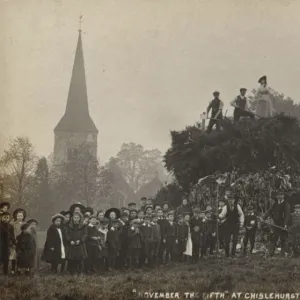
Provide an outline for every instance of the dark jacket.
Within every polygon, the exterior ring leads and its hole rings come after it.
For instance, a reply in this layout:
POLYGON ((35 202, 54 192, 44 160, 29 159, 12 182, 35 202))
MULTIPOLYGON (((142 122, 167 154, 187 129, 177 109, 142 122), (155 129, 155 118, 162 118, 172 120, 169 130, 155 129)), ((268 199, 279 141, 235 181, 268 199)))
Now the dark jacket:
POLYGON ((187 241, 188 237, 188 233, 189 229, 187 224, 183 223, 184 224, 177 224, 177 237, 178 241, 187 241))
POLYGON ((141 237, 140 230, 136 230, 131 227, 128 231, 128 239, 129 243, 128 248, 131 249, 140 249, 141 247, 141 237))
POLYGON ((16 242, 17 262, 18 268, 33 268, 35 255, 36 255, 36 244, 34 239, 30 233, 26 232, 23 232, 17 237, 16 242))
POLYGON ((173 224, 171 226, 171 224, 168 220, 167 222, 163 229, 162 235, 164 239, 170 237, 176 237, 177 235, 177 225, 173 220, 173 224))
POLYGON ((14 234, 14 229, 12 225, 8 223, 0 222, 0 261, 8 260, 9 259, 10 251, 11 246, 13 245, 15 241, 14 234))
POLYGON ((200 218, 192 217, 190 223, 191 229, 192 229, 196 226, 200 227, 202 223, 202 219, 199 217, 200 218))
POLYGON ((114 250, 119 251, 120 249, 120 234, 119 230, 115 229, 114 230, 110 229, 107 234, 107 241, 106 241, 108 249, 108 254, 110 250, 114 250))
POLYGON ((291 215, 290 214, 290 204, 285 200, 281 203, 280 203, 277 201, 272 205, 265 215, 264 218, 265 219, 269 216, 271 216, 273 218, 274 222, 275 225, 280 226, 287 226, 290 220, 291 215))
POLYGON ((153 230, 151 225, 148 225, 144 224, 142 225, 141 225, 139 229, 140 229, 141 239, 141 241, 145 243, 150 242, 152 242, 152 232, 153 230))
MULTIPOLYGON (((55 263, 59 264, 62 260, 61 240, 58 232, 58 228, 53 224, 48 228, 47 233, 47 235, 41 259, 46 262, 49 263, 55 263), (51 250, 52 247, 55 250, 51 250)), ((65 236, 64 231, 61 227, 61 234, 62 232, 63 244, 65 248, 65 236)))
POLYGON ((65 236, 67 244, 67 251, 66 256, 68 260, 83 260, 87 258, 87 254, 86 247, 85 243, 87 238, 87 226, 83 225, 82 222, 79 224, 75 224, 71 221, 65 228, 65 236), (79 239, 79 245, 71 245, 71 241, 75 242, 79 239))
POLYGON ((161 232, 161 228, 159 224, 153 224, 152 227, 152 241, 155 242, 160 242, 162 238, 161 232))
POLYGON ((192 214, 192 208, 188 205, 181 205, 177 208, 176 213, 178 215, 182 215, 180 214, 188 213, 192 214))
POLYGON ((257 229, 258 223, 258 221, 256 216, 254 213, 253 215, 247 214, 245 217, 244 227, 248 230, 247 227, 251 227, 251 229, 249 230, 256 229, 257 229), (252 223, 254 222, 254 224, 250 224, 252 223))

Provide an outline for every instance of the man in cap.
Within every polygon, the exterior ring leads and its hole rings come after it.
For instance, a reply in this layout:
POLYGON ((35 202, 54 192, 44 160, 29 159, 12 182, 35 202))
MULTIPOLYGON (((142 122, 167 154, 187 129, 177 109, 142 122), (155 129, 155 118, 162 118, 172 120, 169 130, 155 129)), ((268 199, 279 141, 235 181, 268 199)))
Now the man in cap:
POLYGON ((244 255, 248 254, 247 253, 247 249, 248 241, 250 241, 250 254, 252 254, 254 248, 256 232, 258 224, 257 219, 257 217, 254 212, 254 208, 251 204, 247 209, 247 213, 245 217, 245 221, 244 225, 246 230, 244 241, 244 255))
POLYGON ((136 210, 137 208, 136 207, 136 203, 132 202, 131 201, 128 205, 128 207, 130 211, 134 209, 136 210))
POLYGON ((253 121, 254 119, 254 114, 247 109, 249 109, 248 100, 246 96, 247 89, 245 88, 241 88, 240 91, 240 95, 238 95, 231 103, 230 102, 231 106, 235 107, 234 112, 234 121, 236 122, 240 120, 240 117, 250 117, 253 121))
POLYGON ((276 246, 278 239, 280 239, 281 247, 281 255, 284 256, 286 252, 286 244, 288 236, 287 226, 291 216, 290 204, 286 201, 284 191, 279 190, 276 195, 276 200, 267 212, 263 217, 264 221, 268 216, 272 216, 274 221, 274 225, 279 226, 272 228, 273 233, 271 236, 271 243, 270 256, 274 256, 276 246), (279 228, 277 227, 281 227, 281 229, 279 228))
POLYGON ((293 253, 295 257, 299 257, 300 253, 300 204, 296 204, 294 207, 294 213, 291 214, 292 218, 291 236, 292 240, 293 253))
POLYGON ((244 225, 244 214, 242 210, 240 205, 236 201, 234 192, 228 188, 226 191, 226 197, 228 201, 228 204, 224 206, 220 214, 219 213, 219 218, 222 219, 226 218, 225 227, 226 225, 225 234, 225 253, 226 257, 229 257, 229 246, 232 238, 231 256, 234 257, 236 253, 236 248, 238 240, 239 234, 240 229, 242 229, 244 225))
POLYGON ((140 200, 140 206, 141 210, 144 210, 146 205, 147 199, 146 197, 142 197, 140 200))
POLYGON ((213 94, 214 98, 209 104, 208 108, 207 109, 207 117, 209 114, 210 110, 212 110, 211 116, 207 130, 208 133, 210 133, 214 125, 216 125, 216 130, 219 131, 220 131, 220 121, 222 118, 222 112, 224 104, 219 98, 220 93, 217 91, 216 90, 213 94))

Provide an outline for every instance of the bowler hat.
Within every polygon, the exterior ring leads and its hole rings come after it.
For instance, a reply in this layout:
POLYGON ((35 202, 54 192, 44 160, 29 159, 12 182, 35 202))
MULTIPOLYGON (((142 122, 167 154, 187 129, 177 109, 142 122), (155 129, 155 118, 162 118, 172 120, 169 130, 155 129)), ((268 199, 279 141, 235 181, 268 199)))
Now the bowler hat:
POLYGON ((213 94, 215 96, 219 96, 220 94, 220 92, 218 91, 214 91, 213 94))
POLYGON ((246 88, 240 88, 240 92, 244 91, 248 91, 247 90, 246 88))

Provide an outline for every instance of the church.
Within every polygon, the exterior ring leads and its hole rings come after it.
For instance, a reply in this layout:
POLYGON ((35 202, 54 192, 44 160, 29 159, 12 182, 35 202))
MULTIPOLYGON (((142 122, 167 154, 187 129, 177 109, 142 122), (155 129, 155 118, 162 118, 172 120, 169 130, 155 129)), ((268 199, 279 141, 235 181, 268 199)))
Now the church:
POLYGON ((91 155, 97 158, 97 146, 98 130, 90 116, 89 111, 85 71, 82 42, 81 31, 79 29, 79 34, 70 84, 65 112, 61 119, 58 123, 54 130, 54 134, 55 138, 54 143, 54 166, 58 167, 70 162, 75 159, 78 151, 80 147, 85 147, 89 151, 91 155))

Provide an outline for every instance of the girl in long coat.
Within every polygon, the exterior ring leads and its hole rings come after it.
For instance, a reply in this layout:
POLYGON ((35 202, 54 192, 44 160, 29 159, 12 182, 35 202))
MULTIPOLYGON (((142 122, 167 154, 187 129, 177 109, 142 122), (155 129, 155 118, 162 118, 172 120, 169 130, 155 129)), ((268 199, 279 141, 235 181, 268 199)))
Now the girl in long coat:
MULTIPOLYGON (((20 207, 13 212, 13 220, 11 223, 14 229, 15 239, 21 234, 21 227, 24 223, 25 224, 26 215, 26 211, 20 207)), ((10 252, 10 259, 12 267, 12 274, 14 274, 16 270, 17 256, 16 249, 16 245, 14 244, 11 249, 10 252)))
POLYGON ((87 258, 87 254, 85 242, 87 237, 87 227, 83 223, 83 219, 82 214, 78 213, 74 213, 69 224, 65 228, 65 234, 67 245, 67 253, 66 257, 68 261, 68 268, 71 274, 75 274, 76 273, 81 274, 83 270, 83 261, 87 258))
POLYGON ((65 238, 63 229, 64 216, 60 214, 56 214, 56 215, 52 217, 52 225, 48 228, 46 240, 42 256, 42 260, 46 262, 51 264, 51 269, 53 273, 57 273, 57 269, 59 264, 63 265, 65 261, 66 256, 65 245, 65 238))
POLYGON ((16 242, 17 263, 18 271, 19 275, 24 269, 26 275, 29 275, 32 268, 33 268, 34 264, 34 260, 36 253, 36 246, 34 238, 32 236, 29 231, 29 224, 26 223, 21 226, 21 229, 22 233, 17 237, 16 242))
POLYGON ((34 238, 36 246, 36 255, 35 255, 33 268, 35 269, 39 267, 39 263, 37 247, 38 243, 37 238, 37 234, 36 229, 38 224, 37 220, 33 219, 31 219, 26 222, 29 224, 29 231, 33 238, 34 238))

